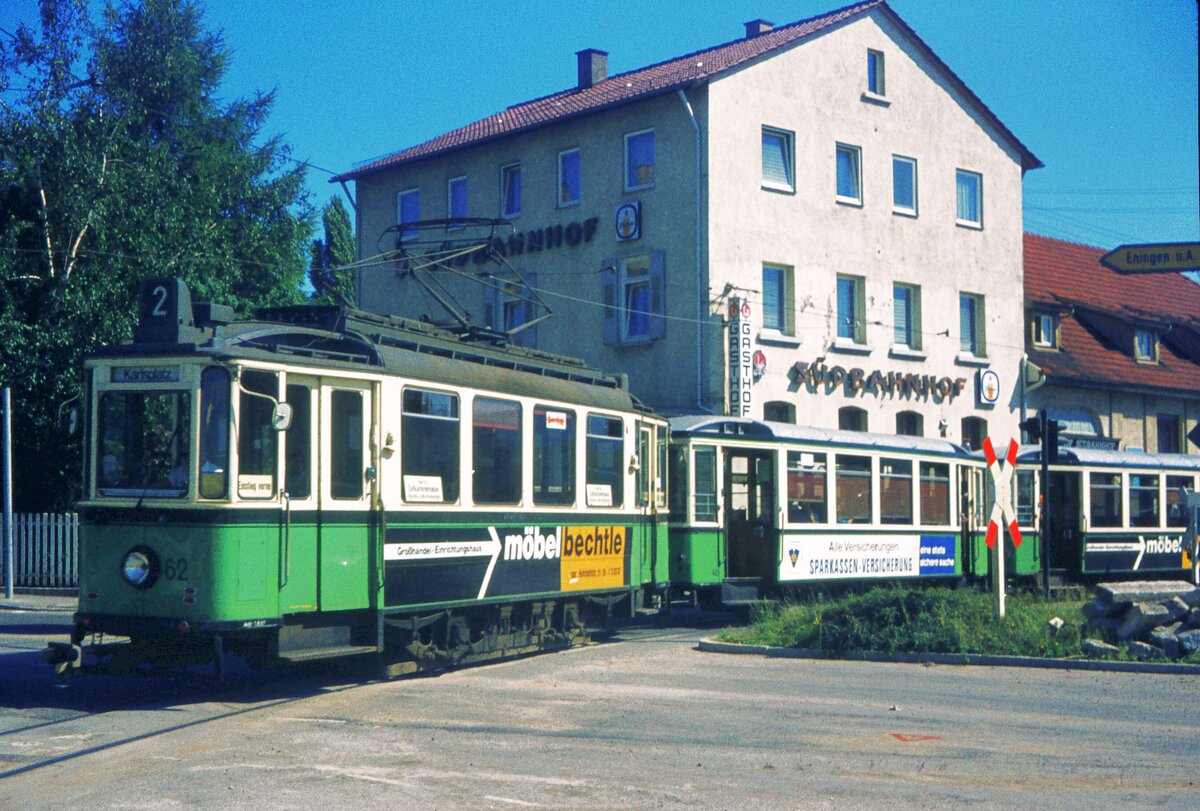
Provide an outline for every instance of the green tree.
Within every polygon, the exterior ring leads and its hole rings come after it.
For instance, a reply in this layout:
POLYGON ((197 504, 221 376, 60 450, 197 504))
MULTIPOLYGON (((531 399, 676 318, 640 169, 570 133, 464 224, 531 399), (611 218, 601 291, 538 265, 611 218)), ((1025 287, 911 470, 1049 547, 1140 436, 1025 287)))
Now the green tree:
POLYGON ((304 169, 290 160, 287 144, 262 132, 273 94, 221 103, 218 92, 229 61, 221 35, 205 30, 199 6, 189 0, 144 0, 107 6, 98 22, 89 17, 86 0, 41 0, 36 27, 25 24, 0 48, 0 130, 0 383, 13 386, 17 509, 62 509, 75 501, 80 477, 80 439, 63 430, 59 408, 82 393, 81 358, 93 349, 130 339, 140 281, 151 276, 178 276, 190 284, 194 299, 229 303, 240 309, 300 300, 313 217, 304 187, 304 169))
POLYGON ((322 218, 325 238, 312 241, 309 274, 309 280, 314 290, 313 298, 330 303, 340 303, 353 301, 353 281, 352 272, 346 268, 355 260, 355 247, 349 214, 339 197, 333 197, 323 209, 322 218))

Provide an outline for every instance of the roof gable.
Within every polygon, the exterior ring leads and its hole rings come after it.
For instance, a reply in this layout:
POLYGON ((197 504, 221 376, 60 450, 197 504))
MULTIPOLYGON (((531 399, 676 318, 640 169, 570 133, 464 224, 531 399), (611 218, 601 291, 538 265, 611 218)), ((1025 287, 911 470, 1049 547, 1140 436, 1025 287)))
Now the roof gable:
POLYGON ((1023 169, 1037 168, 1043 165, 883 0, 866 0, 803 20, 606 78, 586 88, 574 87, 550 95, 510 106, 502 111, 335 176, 330 182, 351 180, 383 170, 582 115, 647 98, 715 78, 798 45, 811 37, 878 9, 913 41, 998 131, 1011 142, 1021 157, 1023 169))

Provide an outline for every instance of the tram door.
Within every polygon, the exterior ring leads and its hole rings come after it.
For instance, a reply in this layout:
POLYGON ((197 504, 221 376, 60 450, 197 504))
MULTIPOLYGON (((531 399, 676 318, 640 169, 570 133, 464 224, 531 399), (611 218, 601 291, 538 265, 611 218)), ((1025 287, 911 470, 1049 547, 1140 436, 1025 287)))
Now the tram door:
POLYGON ((284 435, 284 479, 281 499, 279 569, 280 610, 285 614, 317 610, 318 556, 318 521, 319 490, 316 475, 318 468, 319 385, 316 378, 287 374, 283 399, 292 407, 292 419, 284 435))
POLYGON ((1048 533, 1048 548, 1049 564, 1052 569, 1064 569, 1078 574, 1083 568, 1083 535, 1081 523, 1081 476, 1080 472, 1060 471, 1050 471, 1048 485, 1049 522, 1048 533))
POLYGON ((725 484, 724 488, 728 578, 767 578, 773 580, 777 575, 778 552, 778 536, 774 454, 770 452, 759 452, 742 449, 725 449, 725 484))

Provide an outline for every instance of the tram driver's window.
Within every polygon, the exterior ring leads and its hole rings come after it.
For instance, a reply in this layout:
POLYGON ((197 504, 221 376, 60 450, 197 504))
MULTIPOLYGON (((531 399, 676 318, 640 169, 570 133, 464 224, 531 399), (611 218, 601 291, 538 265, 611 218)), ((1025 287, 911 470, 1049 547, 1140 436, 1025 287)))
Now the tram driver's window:
MULTIPOLYGON (((623 503, 624 463, 623 427, 620 419, 588 414, 587 423, 586 456, 586 499, 588 507, 620 507, 623 503)), ((647 469, 647 483, 650 461, 648 455, 642 457, 642 466, 647 469)), ((645 502, 639 491, 639 503, 645 502)), ((642 482, 639 474, 639 489, 642 482)))
POLYGON ((1136 474, 1129 474, 1130 527, 1159 527, 1159 479, 1158 475, 1136 474))
POLYGON ((519 403, 476 396, 473 407, 473 482, 474 502, 480 504, 515 504, 520 502, 522 475, 521 407, 519 403))
POLYGON ((575 502, 575 414, 571 411, 537 405, 534 410, 533 439, 533 470, 534 504, 569 505, 575 502))
POLYGON ((880 462, 880 481, 881 523, 888 524, 908 525, 913 523, 912 503, 912 462, 908 460, 883 458, 880 462))
POLYGON ((357 500, 362 498, 364 477, 363 432, 363 398, 361 393, 356 391, 336 390, 331 393, 330 423, 331 433, 331 495, 334 499, 357 500))
POLYGON ((200 420, 200 446, 199 494, 201 498, 217 499, 226 497, 229 460, 229 439, 231 380, 228 370, 217 367, 207 367, 201 375, 200 420))
POLYGON ((311 451, 311 391, 306 385, 286 385, 286 401, 292 408, 292 419, 285 433, 285 489, 290 499, 303 500, 311 497, 311 472, 312 468, 311 451))
POLYGON ((277 446, 278 438, 272 419, 278 393, 278 376, 274 373, 243 369, 239 378, 240 398, 238 424, 238 466, 237 489, 239 498, 258 499, 274 497, 276 489, 277 446))
POLYGON ((717 492, 716 449, 710 446, 697 446, 694 451, 694 509, 696 522, 716 522, 718 513, 717 504, 717 492))
POLYGON ((925 526, 945 526, 950 524, 950 482, 949 465, 944 463, 921 462, 919 466, 920 476, 920 523, 925 526))
POLYGON ((1090 472, 1089 479, 1091 509, 1089 522, 1091 527, 1119 527, 1122 523, 1121 500, 1121 474, 1090 472))
POLYGON ((796 451, 789 451, 787 455, 787 486, 788 522, 793 523, 827 523, 827 480, 828 476, 826 454, 796 451))
POLYGON ((426 503, 455 503, 459 496, 460 435, 459 400, 456 394, 406 388, 402 400, 401 447, 404 501, 426 503))
POLYGON ((838 523, 872 523, 872 482, 871 461, 870 457, 848 456, 836 455, 835 487, 836 497, 836 514, 838 523))

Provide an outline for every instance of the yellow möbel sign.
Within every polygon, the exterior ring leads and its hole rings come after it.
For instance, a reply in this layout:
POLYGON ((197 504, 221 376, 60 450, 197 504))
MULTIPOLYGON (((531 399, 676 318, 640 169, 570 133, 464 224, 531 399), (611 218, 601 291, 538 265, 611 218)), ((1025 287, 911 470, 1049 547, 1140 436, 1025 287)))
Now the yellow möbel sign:
POLYGON ((627 551, 627 528, 620 526, 568 526, 562 528, 561 549, 561 589, 565 591, 597 589, 625 585, 625 555, 627 551))

